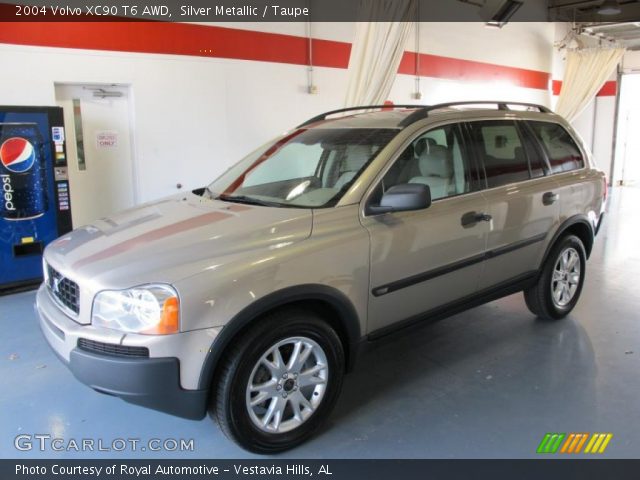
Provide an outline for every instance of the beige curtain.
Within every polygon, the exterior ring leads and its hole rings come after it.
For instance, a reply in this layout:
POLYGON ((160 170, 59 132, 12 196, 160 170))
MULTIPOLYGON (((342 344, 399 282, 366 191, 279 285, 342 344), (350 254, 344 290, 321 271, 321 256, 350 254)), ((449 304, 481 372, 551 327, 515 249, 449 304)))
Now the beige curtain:
POLYGON ((624 53, 624 48, 594 48, 581 50, 569 50, 567 54, 566 65, 561 91, 555 110, 558 114, 571 121, 581 113, 614 72, 624 53))
MULTIPOLYGON (((357 22, 355 37, 352 46, 348 70, 348 84, 345 102, 345 107, 382 104, 387 98, 394 82, 411 26, 411 21, 399 22, 357 22)), ((360 0, 359 8, 369 14, 371 18, 400 18, 408 20, 415 10, 413 0, 360 0)))

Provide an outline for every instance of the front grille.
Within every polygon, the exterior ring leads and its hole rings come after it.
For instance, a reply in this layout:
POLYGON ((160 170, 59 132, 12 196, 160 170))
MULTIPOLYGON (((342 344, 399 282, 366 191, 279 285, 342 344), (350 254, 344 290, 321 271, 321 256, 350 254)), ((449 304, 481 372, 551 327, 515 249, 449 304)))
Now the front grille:
POLYGON ((80 349, 91 352, 96 353, 130 357, 149 357, 149 351, 147 347, 127 346, 100 342, 83 338, 79 338, 77 344, 80 349))
POLYGON ((65 307, 77 315, 79 312, 79 306, 80 298, 78 284, 63 276, 57 271, 47 264, 47 284, 49 289, 55 298, 65 307))

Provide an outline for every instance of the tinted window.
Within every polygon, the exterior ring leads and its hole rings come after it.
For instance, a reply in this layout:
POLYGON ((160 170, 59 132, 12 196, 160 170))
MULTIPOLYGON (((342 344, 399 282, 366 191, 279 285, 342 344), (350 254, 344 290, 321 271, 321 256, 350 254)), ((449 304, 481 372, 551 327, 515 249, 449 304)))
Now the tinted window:
POLYGON ((468 192, 470 188, 470 177, 468 168, 461 144, 459 127, 455 125, 447 125, 424 133, 414 140, 399 157, 384 177, 382 183, 383 191, 398 184, 415 183, 425 184, 430 187, 432 199, 434 200, 468 192))
MULTIPOLYGON (((531 178, 541 177, 549 173, 549 168, 546 162, 546 156, 538 142, 533 135, 529 128, 524 128, 520 128, 520 133, 522 136, 524 141, 527 157, 529 161, 530 171, 531 178)), ((520 127, 526 127, 526 125, 520 123, 520 127)))
POLYGON ((473 140, 476 146, 476 150, 484 164, 489 189, 490 188, 525 180, 531 178, 527 155, 515 123, 511 121, 487 121, 483 122, 471 122, 471 127, 473 140))
POLYGON ((567 131, 560 125, 554 123, 540 122, 529 122, 535 134, 544 147, 548 157, 552 174, 578 169, 584 167, 584 160, 577 145, 567 131))

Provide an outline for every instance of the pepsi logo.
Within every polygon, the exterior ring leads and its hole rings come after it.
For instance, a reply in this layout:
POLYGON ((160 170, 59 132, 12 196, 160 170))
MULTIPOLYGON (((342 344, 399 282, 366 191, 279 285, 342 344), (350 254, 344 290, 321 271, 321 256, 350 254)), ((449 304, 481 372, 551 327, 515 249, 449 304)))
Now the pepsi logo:
POLYGON ((26 139, 19 137, 12 137, 3 142, 0 148, 0 159, 4 167, 10 171, 16 173, 22 173, 26 172, 32 168, 35 162, 35 151, 33 145, 26 139))

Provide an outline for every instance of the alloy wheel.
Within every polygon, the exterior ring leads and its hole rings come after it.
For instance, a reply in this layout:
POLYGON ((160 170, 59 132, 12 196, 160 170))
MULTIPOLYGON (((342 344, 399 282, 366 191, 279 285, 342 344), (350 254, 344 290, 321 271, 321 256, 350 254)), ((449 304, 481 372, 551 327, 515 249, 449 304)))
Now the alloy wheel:
POLYGON ((551 291, 553 302, 559 307, 564 307, 568 305, 574 297, 580 283, 581 275, 581 262, 579 254, 575 248, 570 247, 565 249, 560 253, 553 270, 551 282, 551 291))
POLYGON ((309 419, 323 400, 329 378, 329 371, 326 354, 317 342, 307 337, 291 337, 279 341, 268 349, 256 363, 250 375, 246 390, 246 406, 250 417, 254 425, 263 432, 272 433, 284 433, 297 428, 309 419))

